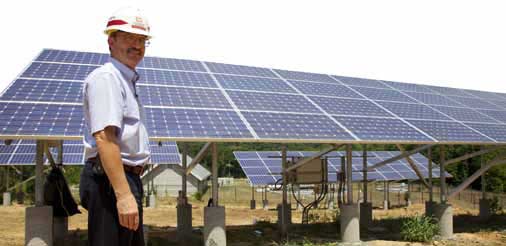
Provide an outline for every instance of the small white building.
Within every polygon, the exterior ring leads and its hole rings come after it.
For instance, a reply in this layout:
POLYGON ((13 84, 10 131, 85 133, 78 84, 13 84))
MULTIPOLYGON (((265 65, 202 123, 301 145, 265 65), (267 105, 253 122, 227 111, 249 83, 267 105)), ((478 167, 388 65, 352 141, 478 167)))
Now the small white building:
MULTIPOLYGON (((182 188, 182 174, 184 173, 181 164, 157 164, 148 169, 142 177, 142 181, 144 186, 144 190, 146 193, 153 187, 157 197, 167 197, 165 196, 177 197, 179 192, 182 188)), ((191 173, 187 178, 187 194, 190 196, 196 192, 204 193, 207 189, 208 184, 207 180, 211 173, 201 165, 197 164, 191 172, 191 173)), ((191 163, 192 158, 188 156, 187 163, 191 163)))

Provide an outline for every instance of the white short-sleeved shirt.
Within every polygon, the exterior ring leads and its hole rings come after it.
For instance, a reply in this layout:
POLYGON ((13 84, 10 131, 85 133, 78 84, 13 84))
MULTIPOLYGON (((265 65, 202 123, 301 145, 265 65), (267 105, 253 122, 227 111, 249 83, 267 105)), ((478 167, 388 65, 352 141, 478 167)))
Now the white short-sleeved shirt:
POLYGON ((103 130, 108 126, 113 126, 117 128, 119 145, 123 164, 133 166, 146 164, 149 160, 150 156, 149 141, 147 131, 144 124, 145 120, 145 115, 136 93, 135 83, 139 78, 137 72, 129 68, 115 59, 111 57, 109 62, 98 68, 88 75, 84 82, 83 93, 83 110, 85 118, 84 144, 85 148, 85 160, 97 156, 97 148, 93 133, 103 130))

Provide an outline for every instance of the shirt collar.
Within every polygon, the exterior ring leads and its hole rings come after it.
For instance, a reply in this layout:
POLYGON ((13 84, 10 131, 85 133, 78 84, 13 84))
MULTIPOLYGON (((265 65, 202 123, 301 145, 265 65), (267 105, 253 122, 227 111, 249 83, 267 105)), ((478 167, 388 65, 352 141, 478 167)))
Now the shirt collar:
POLYGON ((139 77, 138 73, 134 70, 131 69, 116 59, 112 57, 110 57, 110 62, 120 71, 127 81, 134 83, 139 79, 139 77))

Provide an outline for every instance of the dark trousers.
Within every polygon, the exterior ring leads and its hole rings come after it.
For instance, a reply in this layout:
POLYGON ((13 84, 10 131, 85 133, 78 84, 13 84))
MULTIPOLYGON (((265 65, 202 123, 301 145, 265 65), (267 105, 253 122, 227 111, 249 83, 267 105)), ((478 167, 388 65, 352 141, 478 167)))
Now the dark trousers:
POLYGON ((134 231, 128 229, 120 225, 117 211, 115 193, 106 175, 97 173, 92 170, 92 161, 87 161, 81 174, 80 185, 80 193, 81 203, 84 208, 88 210, 88 241, 90 246, 144 246, 143 227, 143 214, 142 206, 143 188, 140 176, 129 172, 124 172, 132 193, 136 199, 139 211, 140 221, 138 230, 134 231))

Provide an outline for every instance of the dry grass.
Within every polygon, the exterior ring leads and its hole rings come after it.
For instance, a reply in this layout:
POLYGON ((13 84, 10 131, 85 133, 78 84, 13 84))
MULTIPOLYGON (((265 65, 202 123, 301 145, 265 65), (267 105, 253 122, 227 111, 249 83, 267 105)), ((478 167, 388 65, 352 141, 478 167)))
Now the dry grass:
MULTIPOLYGON (((249 210, 249 202, 251 198, 251 188, 243 181, 237 181, 234 186, 222 187, 219 194, 221 205, 226 205, 226 214, 227 234, 229 245, 279 245, 280 240, 276 230, 277 213, 274 209, 281 198, 280 194, 274 193, 268 193, 269 205, 268 209, 261 209, 261 193, 256 193, 257 209, 249 210), (264 234, 260 238, 254 234, 254 230, 260 230, 264 234), (253 220, 260 223, 253 225, 253 220)), ((500 217, 498 221, 486 223, 479 222, 476 216, 478 211, 467 206, 461 206, 457 201, 454 205, 454 224, 457 240, 445 242, 446 245, 464 245, 468 246, 487 245, 506 245, 506 235, 502 232, 506 230, 506 217, 500 217)), ((175 245, 170 243, 175 236, 176 218, 176 200, 172 198, 165 198, 157 201, 157 208, 145 208, 144 223, 150 227, 150 238, 157 239, 164 245, 175 245)), ((386 211, 379 209, 374 210, 375 226, 387 228, 387 232, 378 234, 365 231, 361 233, 362 239, 367 241, 369 245, 406 245, 406 242, 394 242, 396 233, 395 229, 400 217, 424 213, 424 204, 413 204, 410 208, 399 207, 386 211)), ((25 206, 15 205, 9 207, 0 207, 0 214, 3 220, 0 224, 0 245, 12 246, 24 244, 24 218, 25 206)), ((337 225, 333 223, 324 223, 310 226, 295 225, 291 233, 292 240, 300 240, 307 238, 315 242, 335 242, 339 238, 337 225)), ((69 218, 69 230, 74 234, 82 235, 86 233, 87 221, 87 210, 81 209, 83 213, 69 218)), ((195 228, 203 226, 203 207, 207 204, 208 194, 204 194, 203 201, 197 201, 191 198, 193 224, 195 228)), ((292 219, 295 224, 299 224, 301 220, 301 211, 292 210, 292 219)), ((373 201, 382 201, 383 197, 380 192, 374 192, 373 201)), ((331 210, 320 209, 313 212, 321 215, 325 213, 330 217, 331 210)), ((396 194, 391 194, 391 202, 395 205, 396 194)), ((413 201, 417 201, 416 193, 412 195, 413 201)), ((306 197, 307 202, 311 197, 306 197)), ((197 237, 201 237, 200 233, 197 237)))

